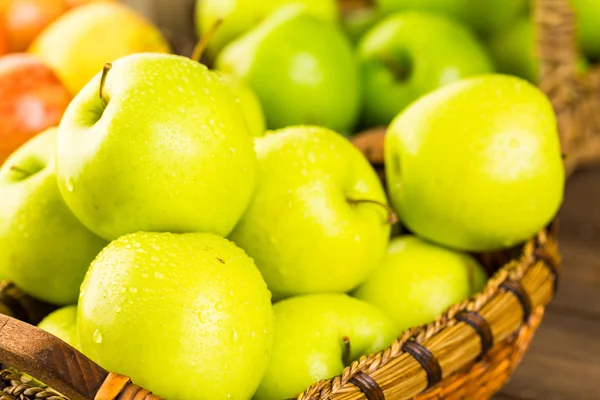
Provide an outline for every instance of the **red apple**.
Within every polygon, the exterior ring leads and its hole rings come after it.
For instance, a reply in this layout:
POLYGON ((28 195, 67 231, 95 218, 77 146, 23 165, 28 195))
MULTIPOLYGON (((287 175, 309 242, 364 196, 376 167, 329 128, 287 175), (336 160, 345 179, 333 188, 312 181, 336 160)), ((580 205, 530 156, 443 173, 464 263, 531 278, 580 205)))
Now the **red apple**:
POLYGON ((32 137, 49 127, 57 125, 71 99, 70 94, 51 69, 35 56, 27 54, 11 54, 0 58, 0 122, 0 165, 14 151, 32 137))
MULTIPOLYGON (((6 32, 3 25, 1 23, 0 26, 0 55, 1 55, 5 54, 8 50, 8 45, 6 32)), ((2 22, 1 19, 0 22, 2 22)))
POLYGON ((67 10, 67 5, 65 0, 0 0, 0 19, 8 35, 9 49, 12 52, 16 52, 25 51, 36 37, 43 29, 67 10))

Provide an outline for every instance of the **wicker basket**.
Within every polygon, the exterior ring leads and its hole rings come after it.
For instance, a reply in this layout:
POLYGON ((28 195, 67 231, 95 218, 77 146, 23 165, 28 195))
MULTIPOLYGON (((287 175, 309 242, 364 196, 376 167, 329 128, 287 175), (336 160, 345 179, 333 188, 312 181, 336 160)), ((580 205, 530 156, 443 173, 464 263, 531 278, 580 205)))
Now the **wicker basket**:
MULTIPOLYGON (((560 262, 556 239, 557 225, 556 221, 522 246, 500 253, 481 256, 481 261, 494 272, 485 290, 472 298, 453 306, 433 323, 406 331, 388 348, 381 352, 363 357, 345 369, 341 375, 315 384, 297 396, 297 400, 320 399, 344 400, 423 399, 488 399, 504 385, 522 358, 556 289, 560 262)), ((72 400, 128 400, 159 399, 147 391, 135 385, 126 377, 106 371, 60 340, 18 319, 36 322, 44 306, 27 297, 20 296, 10 284, 0 299, 8 316, 0 315, 0 360, 7 369, 1 373, 0 399, 63 399, 53 388, 72 400), (17 371, 23 371, 50 386, 44 386, 17 371)), ((534 16, 538 32, 538 52, 540 63, 539 85, 550 98, 557 114, 567 172, 598 162, 600 147, 600 69, 592 69, 586 76, 576 76, 575 20, 567 0, 534 0, 534 16)), ((380 171, 383 165, 383 129, 376 129, 357 136, 353 141, 380 171)), ((366 0, 343 1, 345 8, 369 6, 366 0)))

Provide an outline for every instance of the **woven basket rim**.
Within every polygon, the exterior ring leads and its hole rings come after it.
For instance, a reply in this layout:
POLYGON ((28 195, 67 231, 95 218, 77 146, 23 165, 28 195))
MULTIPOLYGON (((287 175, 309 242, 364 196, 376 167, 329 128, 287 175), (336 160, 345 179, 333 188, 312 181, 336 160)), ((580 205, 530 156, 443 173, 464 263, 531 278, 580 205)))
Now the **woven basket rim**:
MULTIPOLYGON (((411 341, 421 344, 439 334, 445 329, 453 326, 460 322, 457 317, 460 313, 465 311, 477 313, 497 295, 501 292, 503 284, 508 281, 514 283, 521 288, 525 296, 530 297, 528 293, 522 287, 520 282, 529 269, 542 264, 547 270, 548 274, 543 277, 547 284, 551 286, 553 295, 556 286, 560 262, 557 246, 556 237, 558 230, 558 222, 556 218, 550 225, 524 244, 519 256, 512 259, 493 274, 482 291, 461 302, 451 305, 435 321, 419 326, 410 328, 401 333, 393 343, 382 351, 362 357, 344 369, 342 373, 335 377, 317 382, 295 397, 299 400, 318 399, 328 399, 332 396, 346 392, 349 386, 357 387, 357 382, 352 382, 354 377, 362 373, 369 375, 396 359, 400 359, 403 354, 411 353, 410 349, 403 349, 405 343, 411 341)), ((421 377, 427 389, 439 384, 442 378, 441 374, 437 382, 426 382, 431 372, 424 368, 427 373, 421 377)), ((410 357, 405 359, 394 366, 396 373, 414 359, 410 357)), ((551 297, 541 304, 536 304, 535 307, 544 307, 551 297)), ((502 312, 513 313, 506 304, 502 312)), ((529 317, 523 318, 523 326, 527 325, 529 317)), ((472 360, 483 355, 479 353, 471 356, 472 360)), ((468 366, 470 361, 464 363, 458 370, 468 366)), ((498 345, 511 336, 507 335, 502 341, 494 343, 498 345)), ((359 382, 358 389, 364 393, 365 388, 361 388, 359 382)), ((383 391, 375 386, 374 392, 383 391)), ((377 385, 374 380, 368 384, 377 385)), ((531 309, 522 313, 532 313, 531 309)), ((411 397, 419 393, 413 393, 411 397)))

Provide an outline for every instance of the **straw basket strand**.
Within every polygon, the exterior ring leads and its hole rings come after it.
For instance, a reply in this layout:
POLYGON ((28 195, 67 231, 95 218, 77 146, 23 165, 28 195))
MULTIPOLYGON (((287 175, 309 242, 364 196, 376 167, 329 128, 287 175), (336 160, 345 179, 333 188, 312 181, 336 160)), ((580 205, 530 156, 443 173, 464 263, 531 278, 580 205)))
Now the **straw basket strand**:
MULTIPOLYGON (((316 383, 296 396, 298 400, 329 399, 333 400, 436 399, 488 399, 503 386, 521 360, 557 287, 560 268, 560 258, 556 237, 558 225, 555 221, 521 247, 501 253, 481 256, 481 261, 495 272, 484 290, 472 298, 452 306, 433 323, 408 330, 384 351, 366 356, 348 366, 339 376, 316 383)), ((13 317, 0 315, 0 360, 3 366, 13 368, 0 372, 0 399, 43 399, 62 400, 63 396, 73 400, 160 400, 148 391, 134 384, 126 377, 106 371, 60 340, 18 319, 37 318, 37 313, 31 311, 32 302, 26 301, 12 289, 10 306, 5 307, 13 317), (44 382, 47 386, 20 375, 19 370, 44 382)), ((575 18, 567 0, 534 0, 533 14, 537 32, 537 52, 540 67, 539 86, 549 97, 557 114, 566 167, 568 172, 600 161, 600 66, 581 76, 576 74, 575 18)), ((380 171, 383 166, 382 148, 385 128, 359 134, 353 141, 380 171)), ((369 6, 368 0, 341 0, 344 10, 369 6)))

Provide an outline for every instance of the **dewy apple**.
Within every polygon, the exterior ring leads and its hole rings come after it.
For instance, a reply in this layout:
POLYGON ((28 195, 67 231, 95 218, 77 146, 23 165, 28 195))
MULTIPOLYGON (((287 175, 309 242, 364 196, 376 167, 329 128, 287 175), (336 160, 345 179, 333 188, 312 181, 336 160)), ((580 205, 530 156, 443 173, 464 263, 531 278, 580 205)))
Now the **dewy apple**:
POLYGON ((211 234, 138 233, 123 237, 107 246, 93 263, 83 284, 78 309, 78 333, 84 353, 106 369, 126 374, 135 382, 165 399, 209 399, 214 400, 249 399, 257 388, 267 365, 273 337, 273 313, 270 294, 252 259, 228 240, 211 234))
POLYGON ((396 334, 400 335, 406 329, 431 322, 451 305, 465 299, 483 289, 487 276, 482 266, 472 257, 464 253, 441 247, 411 235, 394 238, 390 243, 386 257, 371 276, 352 294, 357 297, 372 304, 387 314, 396 323, 396 334))
POLYGON ((502 249, 521 243, 534 235, 553 219, 562 203, 565 173, 561 153, 555 113, 548 99, 541 90, 528 82, 516 77, 492 74, 468 79, 446 86, 418 100, 395 119, 386 133, 385 150, 386 173, 389 193, 394 206, 404 224, 414 233, 429 240, 457 249, 480 252, 502 249))
POLYGON ((343 294, 319 294, 295 297, 274 304, 275 320, 275 334, 273 348, 265 375, 254 397, 257 400, 266 400, 290 398, 317 381, 335 376, 341 373, 345 366, 365 355, 379 351, 390 345, 396 337, 396 330, 393 323, 382 311, 367 303, 343 294))
POLYGON ((73 100, 60 124, 58 142, 58 180, 63 197, 76 216, 93 231, 109 241, 125 234, 141 231, 210 232, 225 236, 231 232, 249 203, 255 184, 256 158, 250 133, 241 108, 224 79, 190 58, 169 55, 145 53, 124 57, 113 64, 110 70, 96 76, 73 100))
POLYGON ((74 304, 77 300, 80 286, 89 265, 106 243, 86 229, 75 217, 66 205, 60 194, 56 180, 54 151, 56 139, 56 129, 51 129, 30 140, 10 157, 0 170, 0 273, 26 292, 39 299, 59 305, 74 304))
POLYGON ((254 259, 275 297, 286 297, 299 294, 326 292, 344 292, 350 290, 366 279, 383 258, 390 232, 390 224, 385 193, 375 172, 363 155, 346 139, 337 133, 320 127, 299 126, 267 133, 264 137, 255 140, 259 166, 257 189, 248 209, 230 237, 254 259))

